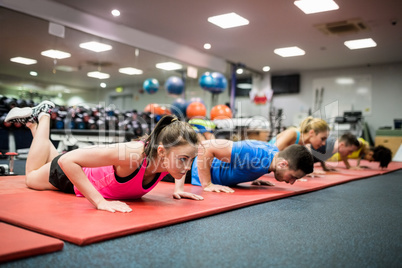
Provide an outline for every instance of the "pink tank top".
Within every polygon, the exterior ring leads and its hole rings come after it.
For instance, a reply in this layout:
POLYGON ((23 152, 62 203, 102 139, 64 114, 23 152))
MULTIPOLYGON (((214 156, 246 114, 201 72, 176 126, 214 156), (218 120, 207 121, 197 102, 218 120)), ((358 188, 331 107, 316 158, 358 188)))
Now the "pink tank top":
MULTIPOLYGON (((111 199, 136 199, 141 197, 146 194, 154 188, 159 181, 163 179, 169 172, 162 172, 156 180, 153 180, 153 184, 148 187, 144 189, 142 184, 144 175, 147 165, 145 157, 142 165, 135 176, 128 181, 123 183, 118 182, 116 179, 114 170, 113 166, 108 166, 92 168, 82 168, 84 172, 87 176, 90 181, 94 186, 101 194, 104 198, 111 199)), ((83 196, 81 192, 74 186, 74 190, 77 196, 83 196)))

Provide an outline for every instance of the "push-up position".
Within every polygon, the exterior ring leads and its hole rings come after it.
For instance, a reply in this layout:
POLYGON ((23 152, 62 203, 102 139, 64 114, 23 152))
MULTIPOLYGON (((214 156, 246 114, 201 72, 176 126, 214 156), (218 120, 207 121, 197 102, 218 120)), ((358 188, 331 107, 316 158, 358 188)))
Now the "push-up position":
MULTIPOLYGON (((123 199, 133 199, 140 198, 154 188, 165 175, 169 173, 176 179, 182 178, 190 168, 191 164, 197 153, 198 142, 197 135, 190 125, 180 121, 175 116, 165 116, 159 121, 150 135, 139 141, 81 148, 60 155, 49 139, 50 129, 50 112, 54 104, 48 101, 44 101, 34 108, 14 108, 7 114, 6 121, 26 124, 31 130, 33 138, 26 163, 26 183, 29 188, 40 190, 59 190, 69 193, 74 193, 78 196, 84 196, 99 210, 126 212, 133 210, 125 203, 116 200, 123 199)), ((175 198, 189 198, 199 200, 203 197, 188 193, 175 191, 175 198)))
MULTIPOLYGON (((205 191, 216 192, 235 192, 228 186, 233 186, 240 183, 253 181, 265 174, 273 172, 276 180, 292 184, 297 180, 309 173, 313 172, 313 157, 307 148, 301 145, 292 145, 280 152, 277 147, 262 141, 248 140, 233 142, 228 140, 219 139, 204 141, 199 145, 198 155, 193 162, 191 170, 186 175, 186 181, 196 185, 202 186, 205 191)), ((182 193, 185 180, 176 180, 175 190, 182 193)))

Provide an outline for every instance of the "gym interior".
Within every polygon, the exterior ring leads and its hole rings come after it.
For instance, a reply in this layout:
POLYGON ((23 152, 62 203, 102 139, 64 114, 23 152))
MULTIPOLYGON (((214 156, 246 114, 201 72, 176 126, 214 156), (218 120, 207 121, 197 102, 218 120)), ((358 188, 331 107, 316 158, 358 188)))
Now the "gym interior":
MULTIPOLYGON (((30 130, 22 124, 6 122, 7 114, 15 107, 34 107, 46 99, 56 104, 50 114, 50 139, 59 154, 93 145, 106 147, 111 144, 134 141, 151 133, 161 118, 173 114, 183 122, 198 118, 212 122, 211 132, 217 138, 235 141, 256 140, 267 142, 289 127, 298 127, 307 116, 324 119, 328 124, 331 137, 337 138, 348 132, 363 139, 372 147, 383 145, 391 150, 392 160, 389 170, 378 169, 378 165, 369 164, 377 174, 343 170, 341 176, 360 176, 360 180, 344 181, 314 190, 304 190, 269 201, 257 201, 186 218, 178 215, 162 224, 126 233, 121 230, 117 234, 83 246, 8 216, 0 217, 1 225, 60 240, 53 249, 27 245, 42 238, 25 241, 31 234, 7 236, 0 252, 19 241, 27 248, 4 254, 0 261, 3 267, 44 267, 56 265, 62 267, 97 266, 120 267, 313 267, 400 267, 402 262, 402 182, 402 105, 402 31, 401 2, 391 0, 379 1, 353 1, 333 0, 329 11, 316 10, 320 6, 315 0, 312 11, 301 10, 301 3, 308 0, 284 1, 199 1, 177 0, 170 1, 44 0, 0 0, 1 39, 0 56, 0 193, 0 205, 7 208, 12 197, 29 190, 23 184, 26 162, 33 137, 30 130), (215 19, 223 14, 242 16, 238 26, 216 25, 215 19), (361 40, 368 41, 368 46, 359 49, 350 46, 361 40), (296 55, 280 54, 296 48, 296 55)), ((104 224, 91 213, 80 215, 95 225, 104 224)), ((178 207, 169 191, 164 204, 178 207)), ((113 213, 101 219, 119 225, 113 213)), ((343 168, 342 164, 332 163, 335 168, 343 168)), ((79 226, 72 215, 72 226, 79 226)), ((130 204, 135 212, 136 202, 130 204)), ((7 234, 5 227, 0 232, 7 234)))

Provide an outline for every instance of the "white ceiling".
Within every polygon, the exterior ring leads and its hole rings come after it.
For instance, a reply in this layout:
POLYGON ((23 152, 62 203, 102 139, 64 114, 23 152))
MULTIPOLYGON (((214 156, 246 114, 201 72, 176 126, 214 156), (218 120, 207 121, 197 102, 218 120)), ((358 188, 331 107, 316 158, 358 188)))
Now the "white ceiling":
MULTIPOLYGON (((55 0, 51 1, 39 0, 31 0, 32 5, 39 1, 44 10, 56 4, 65 6, 78 12, 83 12, 120 26, 126 26, 153 36, 161 37, 161 47, 165 40, 178 44, 177 49, 188 48, 194 52, 231 62, 244 64, 251 70, 261 72, 263 66, 270 65, 272 74, 291 73, 312 70, 358 66, 367 66, 388 63, 402 62, 402 0, 335 0, 340 7, 335 11, 306 15, 293 4, 294 0, 210 0, 199 1, 191 0, 172 0, 168 1, 152 0, 55 0), (369 30, 341 35, 327 35, 319 31, 314 25, 360 18, 369 30), (208 22, 207 17, 230 12, 234 12, 250 20, 250 25, 224 30, 208 22), (369 37, 375 40, 377 47, 359 50, 349 50, 343 43, 348 40, 365 38, 369 37), (306 55, 284 59, 273 52, 276 47, 298 46, 306 51, 306 55), (113 18, 110 13, 111 9, 120 9, 121 17, 113 18), (203 43, 210 43, 213 48, 205 52, 203 48, 203 43)), ((20 77, 26 81, 32 79, 26 73, 30 68, 9 62, 9 58, 16 55, 36 58, 43 49, 57 46, 70 52, 74 57, 55 63, 61 65, 68 65, 80 68, 76 73, 52 73, 54 62, 50 59, 42 59, 38 64, 40 76, 33 79, 39 84, 58 83, 73 87, 89 89, 98 87, 99 81, 86 77, 86 71, 99 68, 87 62, 103 63, 102 69, 111 71, 112 77, 106 82, 112 86, 124 85, 143 80, 149 76, 167 77, 173 75, 154 70, 156 61, 176 60, 175 52, 170 56, 155 50, 153 44, 148 47, 140 46, 139 56, 135 56, 135 44, 129 46, 123 42, 105 41, 114 46, 113 52, 98 54, 77 49, 77 44, 88 40, 88 33, 66 27, 65 39, 47 34, 49 18, 39 19, 12 10, 33 14, 26 5, 12 4, 13 0, 0 0, 0 5, 7 8, 0 8, 1 29, 0 34, 2 41, 0 47, 0 76, 3 84, 14 77, 20 77), (116 69, 129 64, 146 71, 141 77, 128 77, 118 73, 116 69)), ((187 62, 181 58, 178 62, 194 66, 195 57, 191 60, 191 52, 187 62)), ((98 35, 113 36, 113 30, 105 28, 98 35)), ((213 66, 200 63, 200 71, 213 70, 213 66)), ((174 51, 169 47, 164 51, 174 51)), ((225 75, 229 75, 228 68, 225 75)))

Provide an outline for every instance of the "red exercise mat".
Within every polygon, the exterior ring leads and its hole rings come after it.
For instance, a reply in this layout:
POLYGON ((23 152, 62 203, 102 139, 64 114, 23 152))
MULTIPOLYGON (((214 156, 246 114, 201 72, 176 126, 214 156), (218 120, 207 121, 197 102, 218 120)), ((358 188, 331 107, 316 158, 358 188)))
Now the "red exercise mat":
MULTIPOLYGON (((187 191, 202 195, 206 199, 202 201, 186 200, 176 200, 172 198, 174 183, 161 182, 148 194, 141 199, 127 202, 133 210, 131 213, 113 213, 96 210, 85 198, 54 191, 36 191, 19 189, 15 194, 8 191, 0 195, 0 220, 80 245, 85 245, 105 240, 174 224, 207 216, 255 204, 321 189, 349 181, 382 174, 377 169, 358 173, 345 174, 337 173, 329 173, 323 176, 311 178, 306 177, 306 181, 299 181, 292 185, 275 181, 271 175, 261 177, 276 183, 274 187, 260 186, 253 186, 248 183, 242 184, 235 188, 235 192, 230 194, 224 193, 215 193, 203 192, 200 186, 185 185, 187 191)), ((1 188, 6 185, 8 180, 19 180, 24 181, 22 176, 4 179, 0 185, 0 193, 2 192, 1 188)), ((402 164, 395 168, 402 168, 402 164)), ((16 181, 12 184, 20 185, 16 181)))
POLYGON ((64 243, 57 239, 46 236, 23 229, 1 222, 0 223, 0 235, 1 239, 0 248, 0 263, 22 258, 58 251, 62 250, 64 243))

